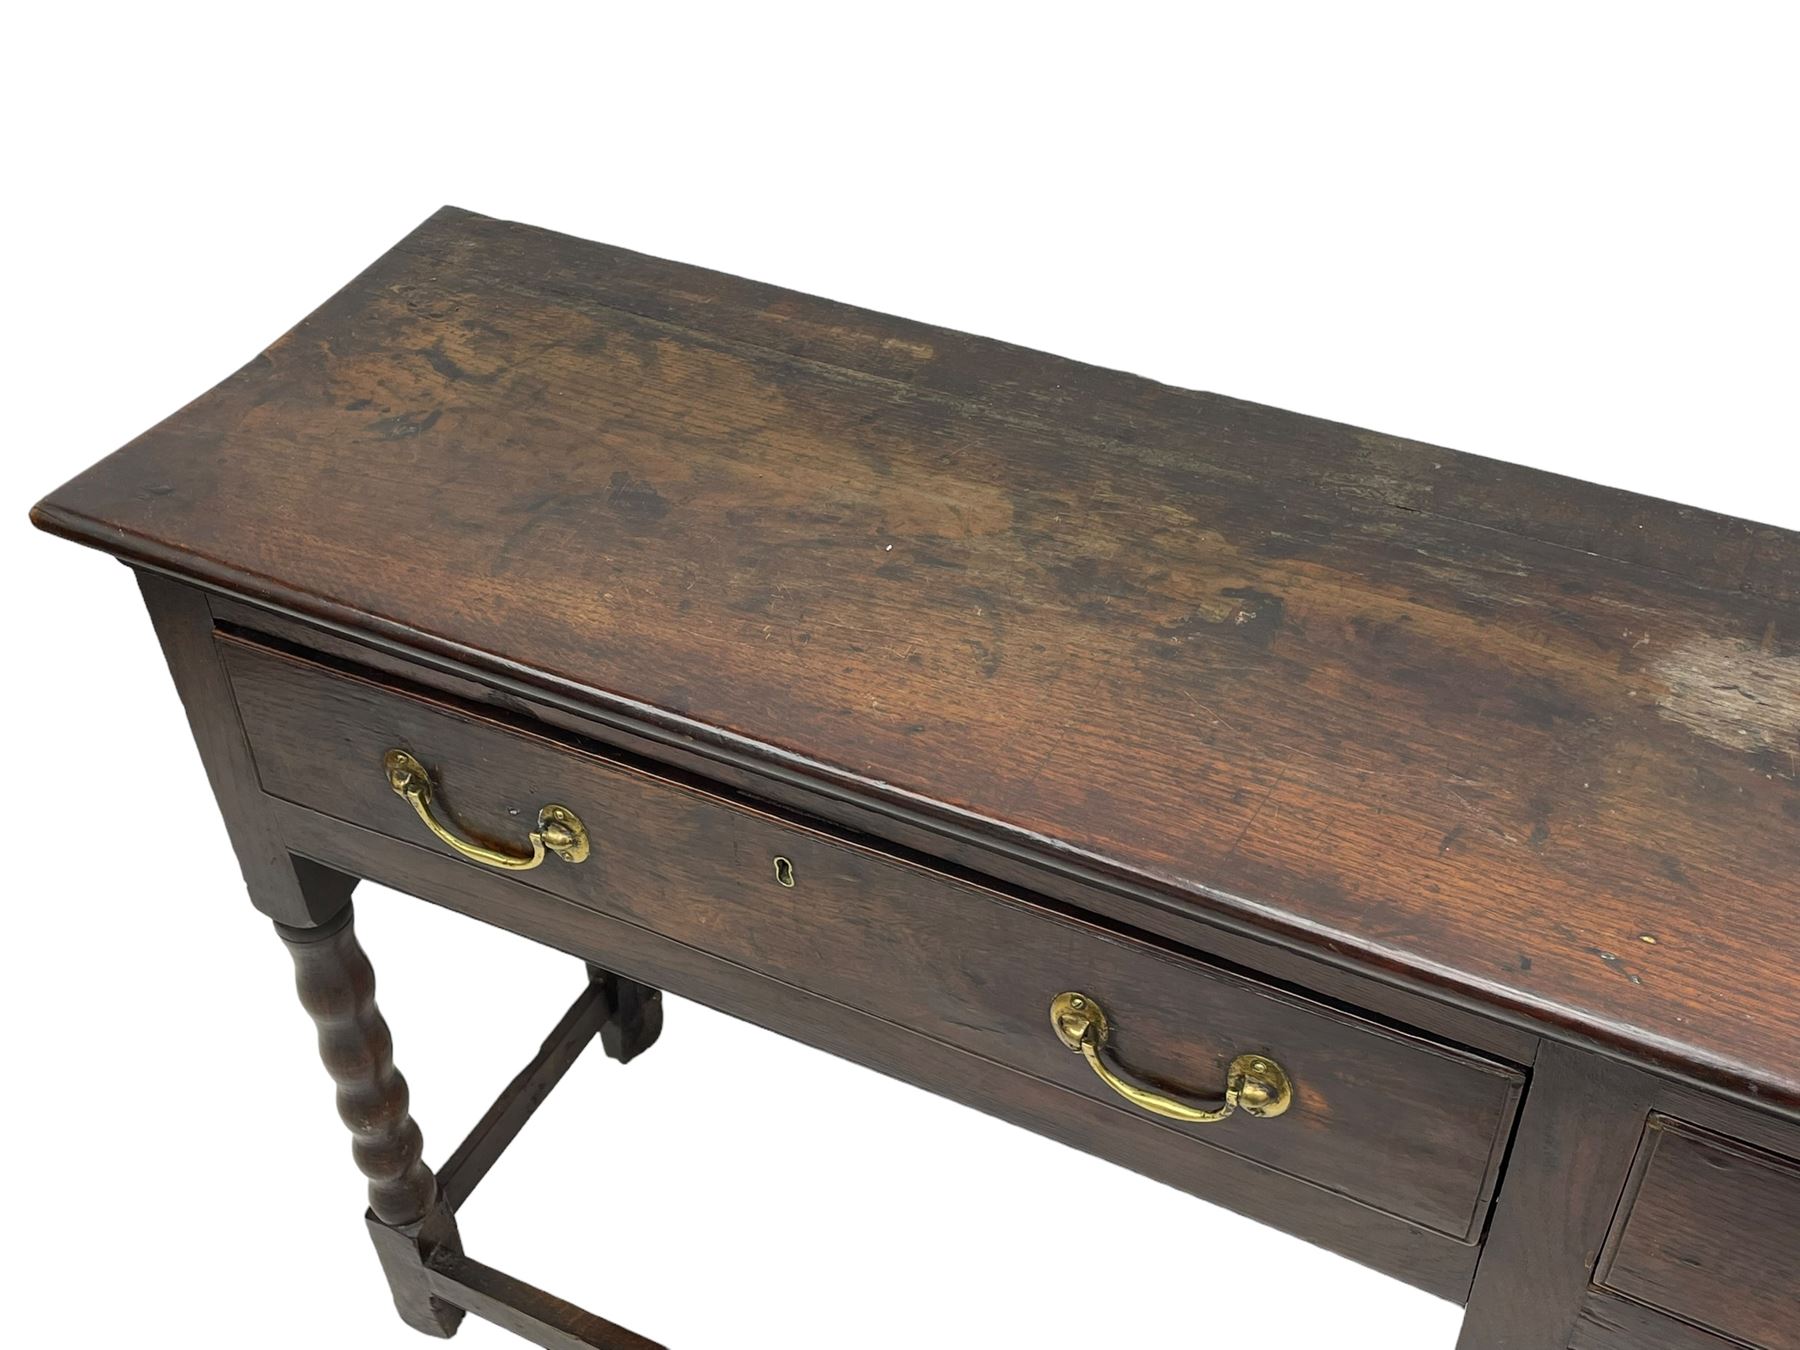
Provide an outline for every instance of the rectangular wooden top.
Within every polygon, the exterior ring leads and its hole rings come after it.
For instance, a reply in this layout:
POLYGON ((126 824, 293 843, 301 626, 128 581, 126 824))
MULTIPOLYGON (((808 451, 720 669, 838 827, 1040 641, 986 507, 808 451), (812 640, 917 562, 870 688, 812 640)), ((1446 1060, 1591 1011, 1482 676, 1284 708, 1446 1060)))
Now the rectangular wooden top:
POLYGON ((1800 1113, 1800 535, 1097 368, 446 208, 243 370, 39 504, 39 525, 133 560, 495 674, 808 776, 833 791, 1087 869, 1148 902, 1203 912, 1376 973, 1390 972, 1800 1113))

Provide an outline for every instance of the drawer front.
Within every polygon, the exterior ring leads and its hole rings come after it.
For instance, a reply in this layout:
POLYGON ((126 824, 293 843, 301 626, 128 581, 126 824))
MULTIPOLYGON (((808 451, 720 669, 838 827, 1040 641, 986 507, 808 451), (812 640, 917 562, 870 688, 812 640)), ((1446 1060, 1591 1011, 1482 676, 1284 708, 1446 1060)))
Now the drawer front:
POLYGON ((573 864, 553 856, 518 880, 1132 1114, 1139 1114, 1054 1034, 1049 1005, 1059 992, 1082 991, 1105 1009, 1110 1029, 1105 1061, 1157 1091, 1216 1101, 1237 1054, 1273 1058, 1294 1080, 1293 1105, 1280 1117, 1188 1124, 1156 1118, 1167 1151, 1220 1148, 1462 1242, 1477 1240, 1524 1078, 1514 1069, 1276 990, 1149 942, 1111 932, 1024 897, 943 873, 852 841, 436 698, 226 636, 223 650, 265 792, 419 847, 453 853, 391 788, 382 764, 389 749, 404 749, 430 771, 434 813, 460 833, 517 853, 546 802, 570 808, 592 836, 589 856, 573 864))
POLYGON ((1594 1276, 1597 1287, 1761 1350, 1800 1350, 1800 1160, 1786 1158, 1665 1115, 1650 1118, 1625 1197, 1594 1276))

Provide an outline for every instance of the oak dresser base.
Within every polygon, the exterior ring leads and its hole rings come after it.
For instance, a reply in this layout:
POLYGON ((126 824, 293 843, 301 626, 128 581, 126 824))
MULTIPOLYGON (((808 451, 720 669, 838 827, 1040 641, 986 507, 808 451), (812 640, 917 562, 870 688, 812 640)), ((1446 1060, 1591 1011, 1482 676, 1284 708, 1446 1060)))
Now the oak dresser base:
MULTIPOLYGON (((368 1226, 403 1320, 444 1338, 470 1313, 554 1350, 653 1344, 467 1257, 455 1214, 591 1039, 625 1063, 657 1040, 665 989, 1134 1170, 1467 1307, 1460 1350, 1800 1350, 1800 534, 1080 364, 446 207, 221 385, 40 502, 35 522, 133 566, 255 908, 279 926, 369 1192, 368 1226), (587 985, 537 1053, 438 1172, 428 1168, 349 903, 365 878, 589 962, 587 985)), ((1118 1270, 1123 1314, 1155 1326, 1218 1290, 1161 1290, 1118 1270)))

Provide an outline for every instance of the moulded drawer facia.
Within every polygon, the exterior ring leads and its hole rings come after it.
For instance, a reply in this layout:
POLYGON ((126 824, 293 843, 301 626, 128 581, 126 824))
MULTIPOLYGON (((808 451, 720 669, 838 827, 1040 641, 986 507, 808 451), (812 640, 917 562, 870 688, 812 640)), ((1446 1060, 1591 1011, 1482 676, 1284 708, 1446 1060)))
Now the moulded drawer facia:
POLYGON ((1595 1286, 1761 1350, 1800 1350, 1800 1160, 1784 1157, 1665 1115, 1653 1115, 1648 1123, 1628 1187, 1595 1275, 1595 1286))
POLYGON ((385 750, 403 747, 431 771, 436 807, 469 834, 518 849, 543 803, 569 806, 592 832, 592 856, 576 866, 551 858, 522 881, 1134 1114, 1052 1033, 1048 1005, 1059 991, 1082 990, 1102 1003, 1111 1022, 1110 1056, 1164 1091, 1216 1100, 1235 1053, 1270 1054, 1294 1077, 1295 1102, 1285 1116, 1189 1126, 1161 1120, 1169 1150, 1219 1147, 1462 1242, 1477 1240, 1524 1080, 1518 1070, 1264 986, 1145 940, 1120 935, 1012 894, 960 879, 463 707, 229 636, 220 639, 264 791, 403 841, 448 852, 390 788, 381 765, 385 750), (792 887, 777 879, 776 858, 791 868, 792 887))

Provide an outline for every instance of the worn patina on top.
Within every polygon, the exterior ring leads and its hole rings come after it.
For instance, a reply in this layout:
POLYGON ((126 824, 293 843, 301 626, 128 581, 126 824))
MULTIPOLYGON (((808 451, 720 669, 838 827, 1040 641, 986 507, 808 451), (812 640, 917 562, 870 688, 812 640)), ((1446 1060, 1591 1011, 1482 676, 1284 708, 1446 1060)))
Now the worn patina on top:
POLYGON ((1157 383, 446 208, 244 369, 41 504, 41 525, 213 587, 524 683, 599 711, 779 766, 862 802, 1084 871, 1142 903, 1196 912, 1382 977, 1399 979, 1795 1112, 1800 1090, 1800 535, 1284 412, 1157 383))

